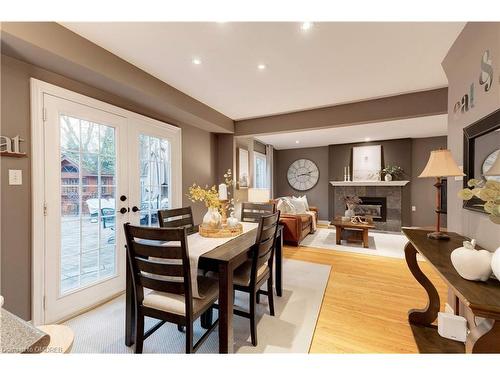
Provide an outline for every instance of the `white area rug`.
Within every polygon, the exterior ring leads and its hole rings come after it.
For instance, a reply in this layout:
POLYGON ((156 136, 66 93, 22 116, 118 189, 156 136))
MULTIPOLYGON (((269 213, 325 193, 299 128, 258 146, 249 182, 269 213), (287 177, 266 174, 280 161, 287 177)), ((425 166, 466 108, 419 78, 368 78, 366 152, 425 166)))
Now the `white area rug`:
POLYGON ((336 245, 336 233, 334 228, 318 228, 314 234, 309 235, 301 242, 301 246, 313 247, 341 251, 370 255, 390 257, 404 259, 404 248, 408 240, 403 234, 378 232, 369 231, 369 248, 363 248, 361 244, 348 244, 343 240, 341 245, 336 245))
MULTIPOLYGON (((275 317, 269 315, 266 295, 261 297, 261 302, 258 307, 257 347, 251 346, 249 320, 238 316, 234 316, 234 328, 235 350, 240 353, 308 353, 330 273, 330 266, 285 259, 283 263, 284 284, 283 297, 275 297, 275 317)), ((124 343, 125 313, 125 295, 122 296, 64 323, 74 330, 75 338, 72 353, 133 353, 133 347, 129 348, 124 343)), ((185 343, 185 335, 177 330, 177 325, 167 323, 144 341, 144 353, 184 353, 185 343)), ((218 333, 216 329, 199 349, 198 353, 218 353, 218 333)), ((246 294, 237 292, 235 304, 246 311, 248 307, 246 294)), ((198 320, 195 324, 195 341, 205 332, 200 326, 198 320)), ((157 320, 146 318, 146 330, 155 324, 157 320)), ((215 309, 214 319, 218 316, 215 309)))

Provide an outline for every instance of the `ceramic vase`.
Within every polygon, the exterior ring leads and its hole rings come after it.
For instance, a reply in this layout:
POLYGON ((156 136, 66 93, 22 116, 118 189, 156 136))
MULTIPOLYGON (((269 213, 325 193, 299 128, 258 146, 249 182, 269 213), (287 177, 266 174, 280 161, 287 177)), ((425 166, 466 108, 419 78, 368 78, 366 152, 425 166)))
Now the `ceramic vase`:
POLYGON ((451 260, 454 267, 461 277, 467 280, 476 281, 487 281, 491 275, 492 271, 491 262, 492 264, 492 253, 486 250, 478 250, 474 249, 475 242, 473 239, 472 244, 468 241, 464 241, 464 246, 456 249, 451 254, 451 260))
POLYGON ((348 209, 345 212, 344 216, 348 218, 355 216, 354 205, 348 204, 347 205, 348 209))
POLYGON ((492 271, 496 278, 500 281, 500 246, 494 253, 491 260, 491 265, 492 271))
POLYGON ((384 179, 385 181, 389 182, 393 180, 393 178, 391 174, 385 174, 384 179))
POLYGON ((203 225, 210 228, 215 229, 220 228, 221 226, 222 217, 217 208, 211 207, 209 207, 207 213, 204 215, 203 220, 203 225))
POLYGON ((233 227, 237 226, 239 222, 237 218, 234 215, 234 213, 231 213, 230 217, 227 219, 227 223, 228 227, 233 227))

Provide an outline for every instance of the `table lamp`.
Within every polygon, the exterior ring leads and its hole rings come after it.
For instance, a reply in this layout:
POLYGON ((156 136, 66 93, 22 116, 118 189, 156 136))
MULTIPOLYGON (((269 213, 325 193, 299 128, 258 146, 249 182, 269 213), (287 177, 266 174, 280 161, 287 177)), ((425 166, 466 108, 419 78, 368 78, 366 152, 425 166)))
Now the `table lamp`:
POLYGON ((421 174, 420 173, 419 178, 424 178, 429 177, 436 178, 436 182, 434 185, 436 188, 436 231, 428 234, 428 238, 439 240, 448 240, 449 236, 445 233, 441 232, 440 228, 441 222, 440 223, 441 207, 441 199, 442 177, 460 176, 464 176, 464 174, 457 165, 452 156, 450 150, 444 149, 431 151, 431 152, 428 162, 421 174))

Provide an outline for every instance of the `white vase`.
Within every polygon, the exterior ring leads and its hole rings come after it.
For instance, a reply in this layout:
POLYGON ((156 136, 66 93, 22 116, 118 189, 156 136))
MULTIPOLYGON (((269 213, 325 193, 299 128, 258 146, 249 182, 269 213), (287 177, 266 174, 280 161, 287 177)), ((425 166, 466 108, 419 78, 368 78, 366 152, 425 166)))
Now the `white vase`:
POLYGON ((354 205, 347 204, 348 209, 345 212, 344 216, 348 218, 355 216, 354 205))
POLYGON ((492 264, 492 253, 486 250, 477 250, 472 247, 467 246, 467 242, 464 242, 464 247, 456 248, 451 254, 451 260, 454 267, 461 277, 467 280, 476 281, 487 281, 491 275, 492 271, 491 262, 492 264))
POLYGON ((234 215, 234 213, 231 213, 230 217, 227 219, 227 223, 228 227, 235 227, 237 226, 239 222, 237 218, 234 215))
POLYGON ((384 179, 384 180, 388 182, 392 181, 393 178, 391 174, 385 174, 384 179))
POLYGON ((221 227, 221 224, 222 218, 217 208, 209 207, 207 212, 204 216, 203 218, 203 222, 204 226, 215 229, 221 227))
POLYGON ((494 253, 492 256, 491 263, 491 265, 492 271, 496 278, 500 281, 500 246, 494 253))

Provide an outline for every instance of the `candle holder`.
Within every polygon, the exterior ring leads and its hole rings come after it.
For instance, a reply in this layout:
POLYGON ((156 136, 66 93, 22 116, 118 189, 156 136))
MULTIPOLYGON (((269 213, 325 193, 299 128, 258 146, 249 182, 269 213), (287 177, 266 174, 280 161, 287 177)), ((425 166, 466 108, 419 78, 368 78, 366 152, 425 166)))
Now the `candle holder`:
POLYGON ((219 201, 221 204, 221 209, 220 207, 221 215, 221 221, 223 225, 226 225, 227 223, 227 211, 229 204, 229 200, 219 200, 219 201))

